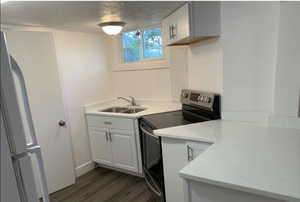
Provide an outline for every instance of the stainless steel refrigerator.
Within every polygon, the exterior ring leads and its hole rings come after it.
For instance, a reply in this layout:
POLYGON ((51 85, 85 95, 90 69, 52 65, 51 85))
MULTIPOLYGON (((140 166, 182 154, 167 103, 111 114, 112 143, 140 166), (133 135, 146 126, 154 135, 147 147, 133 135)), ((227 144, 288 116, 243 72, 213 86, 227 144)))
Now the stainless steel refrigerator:
POLYGON ((36 202, 40 201, 40 197, 39 190, 41 190, 43 202, 49 202, 49 200, 46 179, 40 147, 37 142, 26 91, 24 79, 20 69, 14 58, 9 55, 9 47, 7 47, 5 39, 5 34, 1 31, 1 44, 0 89, 1 97, 0 95, 1 107, 0 113, 1 117, 1 202, 36 202), (33 170, 33 158, 37 163, 37 170, 33 170), (38 179, 34 177, 38 175, 38 179))

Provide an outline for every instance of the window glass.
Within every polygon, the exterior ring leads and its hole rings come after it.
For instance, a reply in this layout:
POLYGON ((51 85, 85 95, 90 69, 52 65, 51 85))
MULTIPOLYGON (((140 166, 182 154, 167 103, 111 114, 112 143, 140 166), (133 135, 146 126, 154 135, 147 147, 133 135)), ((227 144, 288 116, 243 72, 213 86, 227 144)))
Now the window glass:
POLYGON ((127 63, 130 62, 135 62, 140 61, 144 59, 159 58, 163 56, 163 50, 161 34, 161 28, 152 28, 154 29, 140 30, 142 31, 138 30, 128 32, 124 32, 122 35, 123 58, 123 62, 127 63))
POLYGON ((134 31, 131 31, 133 32, 126 32, 122 34, 123 50, 123 58, 124 62, 132 62, 139 61, 141 58, 141 36, 136 34, 138 32, 134 31))
POLYGON ((143 44, 144 48, 143 55, 144 58, 157 58, 162 57, 162 46, 161 29, 159 28, 153 28, 155 29, 144 30, 143 35, 143 44))

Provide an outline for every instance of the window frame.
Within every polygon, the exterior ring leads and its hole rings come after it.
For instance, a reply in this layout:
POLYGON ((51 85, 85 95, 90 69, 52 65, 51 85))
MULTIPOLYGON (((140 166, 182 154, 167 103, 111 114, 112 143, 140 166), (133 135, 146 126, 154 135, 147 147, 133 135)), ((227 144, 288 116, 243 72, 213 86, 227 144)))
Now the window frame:
POLYGON ((152 27, 147 27, 142 29, 142 39, 141 37, 142 43, 142 51, 141 51, 143 58, 142 57, 141 61, 145 60, 146 61, 156 60, 163 59, 165 56, 165 47, 163 42, 163 38, 162 41, 162 55, 161 57, 151 58, 145 58, 144 55, 144 32, 145 30, 149 30, 157 28, 160 28, 161 34, 161 39, 162 37, 162 27, 160 26, 150 26, 152 27))
POLYGON ((142 43, 140 44, 142 45, 141 52, 141 60, 133 62, 124 62, 123 42, 122 38, 122 34, 126 32, 129 32, 139 30, 137 29, 133 29, 127 30, 122 32, 118 38, 119 51, 120 55, 119 60, 119 64, 117 68, 114 68, 114 71, 128 71, 133 70, 154 69, 165 69, 170 67, 169 62, 169 58, 167 49, 162 38, 162 48, 163 48, 162 52, 162 56, 157 58, 144 58, 144 40, 143 42, 144 36, 144 30, 148 30, 156 28, 160 28, 161 30, 161 38, 163 35, 163 30, 161 25, 155 25, 146 27, 140 29, 142 33, 141 39, 142 43))

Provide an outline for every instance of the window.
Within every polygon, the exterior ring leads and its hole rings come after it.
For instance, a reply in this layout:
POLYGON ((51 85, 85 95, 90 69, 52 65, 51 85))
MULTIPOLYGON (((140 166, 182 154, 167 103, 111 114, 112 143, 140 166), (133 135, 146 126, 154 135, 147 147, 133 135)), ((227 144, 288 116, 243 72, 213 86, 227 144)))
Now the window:
POLYGON ((124 32, 122 35, 123 57, 123 62, 127 63, 132 62, 137 62, 142 60, 147 59, 161 58, 163 55, 163 50, 161 34, 161 28, 151 28, 153 29, 137 30, 128 32, 124 32))

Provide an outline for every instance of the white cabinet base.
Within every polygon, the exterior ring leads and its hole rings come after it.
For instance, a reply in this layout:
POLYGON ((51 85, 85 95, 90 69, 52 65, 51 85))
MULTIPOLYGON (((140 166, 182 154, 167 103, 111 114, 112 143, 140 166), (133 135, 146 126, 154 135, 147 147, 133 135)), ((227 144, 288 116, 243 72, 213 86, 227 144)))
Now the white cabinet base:
POLYGON ((92 156, 93 161, 97 163, 102 166, 124 172, 125 171, 130 174, 141 175, 142 171, 140 149, 139 133, 137 120, 125 118, 112 117, 91 115, 86 115, 92 156))
POLYGON ((107 142, 107 140, 106 131, 103 131, 98 129, 90 128, 89 130, 89 134, 91 150, 93 160, 106 165, 112 165, 112 156, 111 147, 107 142))
POLYGON ((114 164, 114 166, 119 168, 124 169, 131 171, 138 172, 137 157, 135 141, 135 136, 129 133, 127 134, 123 132, 123 133, 112 132, 112 142, 111 140, 112 148, 112 152, 114 164))
POLYGON ((162 147, 164 174, 166 200, 166 202, 184 202, 183 180, 179 175, 179 171, 191 161, 199 155, 206 149, 211 145, 203 142, 196 142, 174 139, 170 138, 166 138, 162 137, 162 147))
POLYGON ((204 183, 191 180, 184 180, 184 184, 186 187, 184 188, 185 192, 185 202, 282 202, 282 201, 261 196, 244 192, 236 190, 229 189, 212 185, 204 183))
POLYGON ((95 161, 96 165, 96 167, 100 167, 109 169, 124 173, 135 176, 140 177, 144 177, 142 173, 138 172, 134 172, 126 169, 119 168, 112 166, 106 165, 99 162, 95 161))

